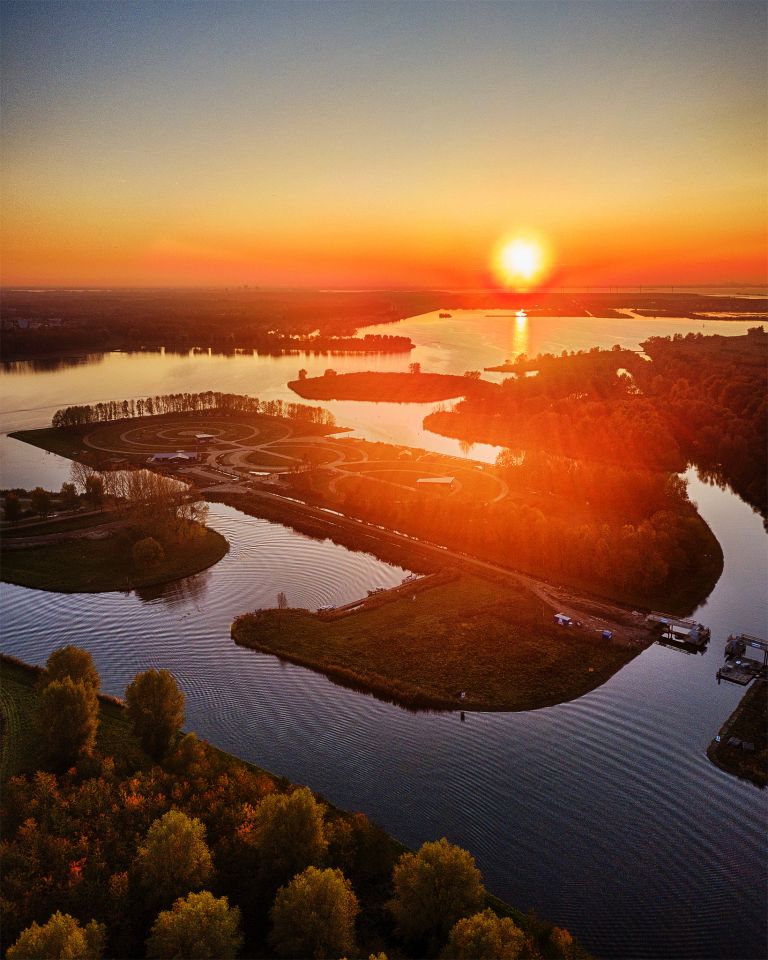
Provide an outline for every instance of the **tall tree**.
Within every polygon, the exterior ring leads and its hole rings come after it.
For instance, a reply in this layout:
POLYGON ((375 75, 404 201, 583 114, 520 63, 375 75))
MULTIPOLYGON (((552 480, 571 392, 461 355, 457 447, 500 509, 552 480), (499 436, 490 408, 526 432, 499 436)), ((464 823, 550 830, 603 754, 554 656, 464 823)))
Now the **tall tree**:
POLYGON ((61 485, 60 496, 61 503, 65 510, 72 510, 76 509, 79 503, 79 499, 76 487, 74 483, 68 483, 66 482, 61 485))
POLYGON ((262 871, 268 881, 278 884, 283 883, 308 866, 319 864, 326 853, 327 843, 324 826, 324 809, 314 798, 310 790, 306 788, 299 788, 288 794, 280 793, 269 794, 259 802, 248 825, 251 842, 258 852, 262 871))
POLYGON ((200 888, 209 880, 213 873, 213 863, 205 837, 205 827, 199 819, 190 817, 178 810, 172 809, 152 823, 143 844, 139 846, 136 859, 136 870, 141 883, 148 891, 150 899, 157 902, 166 902, 200 888))
POLYGON ((147 944, 147 957, 159 960, 183 957, 193 957, 197 960, 233 960, 244 940, 240 932, 240 910, 236 907, 230 907, 227 897, 215 898, 209 891, 201 891, 176 900, 170 910, 162 911, 153 924, 147 944))
POLYGON ((159 760, 166 752, 173 738, 181 728, 184 720, 184 694, 178 687, 170 671, 151 669, 136 676, 126 690, 127 712, 135 733, 150 756, 159 760))
POLYGON ((39 697, 36 714, 36 725, 42 752, 49 766, 55 769, 65 769, 92 752, 96 737, 99 709, 97 696, 93 687, 65 676, 62 680, 53 680, 45 686, 39 697))
POLYGON ((50 515, 52 507, 52 503, 50 494, 42 488, 38 486, 32 491, 30 499, 31 507, 38 515, 44 518, 50 515))
POLYGON ((41 677, 42 688, 53 681, 60 681, 67 677, 76 683, 80 682, 98 692, 100 685, 100 677, 90 653, 86 650, 73 645, 69 644, 53 651, 47 659, 45 669, 41 677))
POLYGON ((273 927, 269 940, 280 957, 310 957, 320 960, 347 955, 355 951, 354 923, 359 910, 359 904, 350 884, 339 869, 320 869, 309 867, 278 891, 271 913, 273 927))
POLYGON ((7 960, 99 960, 103 952, 106 936, 106 929, 103 924, 92 921, 82 928, 78 920, 69 915, 56 911, 43 926, 34 922, 22 932, 14 944, 7 949, 6 956, 7 960))
POLYGON ((92 473, 86 477, 84 483, 86 499, 95 507, 103 505, 104 495, 104 480, 98 473, 92 473))
POLYGON ((16 523, 21 518, 22 510, 20 501, 18 496, 14 491, 9 491, 6 495, 4 501, 4 519, 11 523, 16 523))
POLYGON ((436 842, 426 842, 417 853, 404 853, 393 870, 394 896, 389 905, 394 916, 399 934, 407 941, 428 945, 430 953, 438 948, 456 921, 475 912, 481 904, 484 892, 480 873, 471 854, 443 838, 436 842))

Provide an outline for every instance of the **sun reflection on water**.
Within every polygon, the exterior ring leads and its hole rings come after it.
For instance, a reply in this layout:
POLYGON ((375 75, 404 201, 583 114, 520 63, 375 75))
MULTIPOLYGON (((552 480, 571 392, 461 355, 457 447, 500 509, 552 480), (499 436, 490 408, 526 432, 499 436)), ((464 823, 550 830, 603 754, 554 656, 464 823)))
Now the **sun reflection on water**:
POLYGON ((528 323, 528 316, 524 309, 516 310, 514 324, 510 325, 511 340, 510 347, 510 357, 513 358, 521 353, 527 354, 529 350, 530 338, 530 333, 528 323))

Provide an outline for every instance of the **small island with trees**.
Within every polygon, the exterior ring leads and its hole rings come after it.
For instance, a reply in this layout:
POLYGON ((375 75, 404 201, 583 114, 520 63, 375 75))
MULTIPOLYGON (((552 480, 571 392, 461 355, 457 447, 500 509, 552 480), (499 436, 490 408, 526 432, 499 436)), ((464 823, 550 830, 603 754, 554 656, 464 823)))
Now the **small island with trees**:
POLYGON ((37 589, 69 593, 121 591, 165 583, 198 573, 219 561, 229 551, 226 539, 206 525, 207 507, 186 485, 148 470, 130 470, 99 473, 77 462, 73 467, 73 483, 64 483, 58 495, 39 488, 29 492, 21 490, 4 491, 4 521, 1 552, 3 581, 37 589))
POLYGON ((304 399, 321 400, 346 400, 409 403, 423 403, 472 396, 484 396, 498 389, 495 385, 481 380, 479 371, 469 371, 463 376, 421 372, 419 363, 412 363, 409 372, 362 372, 339 374, 329 368, 322 377, 306 377, 306 371, 300 371, 298 379, 288 382, 288 387, 304 399))

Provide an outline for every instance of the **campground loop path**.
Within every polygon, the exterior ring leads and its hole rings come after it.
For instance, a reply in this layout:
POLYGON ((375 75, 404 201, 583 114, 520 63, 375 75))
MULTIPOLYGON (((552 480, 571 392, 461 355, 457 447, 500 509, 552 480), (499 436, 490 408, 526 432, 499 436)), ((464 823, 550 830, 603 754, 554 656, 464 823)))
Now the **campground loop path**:
MULTIPOLYGON (((150 455, 170 448, 183 449, 184 443, 191 447, 196 432, 214 433, 214 438, 208 446, 199 451, 204 458, 198 465, 183 471, 186 475, 199 476, 205 483, 222 479, 221 474, 230 471, 247 473, 260 469, 277 474, 291 471, 305 463, 302 457, 282 451, 280 445, 284 443, 329 451, 335 455, 332 459, 316 465, 335 474, 330 481, 329 489, 334 492, 342 479, 364 477, 377 483, 412 492, 416 486, 375 475, 384 472, 413 473, 416 477, 444 475, 453 468, 456 473, 470 469, 462 463, 452 464, 453 458, 447 458, 444 466, 432 462, 419 466, 422 457, 406 462, 394 460, 371 461, 366 448, 347 448, 338 437, 303 435, 292 426, 282 428, 282 435, 272 435, 257 441, 265 432, 255 425, 219 419, 203 418, 197 430, 186 419, 164 420, 153 430, 150 422, 124 429, 118 435, 117 440, 104 441, 98 437, 100 430, 109 429, 110 422, 98 425, 83 438, 84 445, 100 452, 121 455, 150 455), (348 465, 372 463, 371 470, 348 470, 348 465), (266 454, 264 465, 258 463, 258 453, 266 454)), ((483 470, 483 476, 497 485, 499 491, 485 499, 490 503, 501 502, 509 493, 509 486, 503 478, 483 470)), ((454 496, 462 490, 464 484, 457 478, 449 496, 454 496)))

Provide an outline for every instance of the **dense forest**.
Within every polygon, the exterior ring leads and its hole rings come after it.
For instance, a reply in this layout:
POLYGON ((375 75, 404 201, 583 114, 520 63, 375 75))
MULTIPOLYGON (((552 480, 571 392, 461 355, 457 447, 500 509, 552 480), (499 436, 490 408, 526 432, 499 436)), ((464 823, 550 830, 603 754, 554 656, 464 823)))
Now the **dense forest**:
POLYGON ((549 580, 564 581, 589 592, 639 605, 686 609, 710 591, 722 569, 722 553, 716 540, 689 502, 684 481, 670 474, 531 453, 519 457, 508 451, 500 456, 498 466, 511 491, 503 500, 486 504, 459 492, 447 498, 438 491, 413 491, 412 495, 383 496, 380 487, 364 477, 349 480, 338 494, 331 493, 322 479, 322 468, 298 474, 288 480, 296 494, 361 519, 549 580))
POLYGON ((329 426, 335 426, 334 415, 323 408, 277 400, 264 401, 247 395, 224 393, 217 391, 206 391, 197 393, 182 393, 158 395, 151 397, 73 406, 57 410, 52 417, 52 427, 73 427, 138 417, 169 414, 209 412, 224 414, 251 414, 285 418, 329 426))
POLYGON ((426 428, 470 442, 483 441, 520 449, 539 449, 582 460, 621 464, 636 468, 681 471, 690 460, 712 478, 729 483, 751 504, 766 515, 766 452, 768 336, 761 328, 752 328, 746 336, 728 337, 695 334, 655 337, 642 344, 650 362, 637 358, 630 366, 624 351, 594 351, 583 356, 544 357, 519 363, 521 371, 539 369, 538 376, 507 379, 497 394, 464 399, 451 411, 435 412, 425 419, 426 428))
POLYGON ((596 348, 590 353, 554 358, 547 355, 519 365, 522 373, 534 367, 539 371, 537 376, 517 376, 506 380, 493 392, 467 397, 448 411, 438 411, 427 416, 423 425, 430 430, 471 442, 484 442, 516 448, 544 450, 558 456, 661 470, 682 470, 685 462, 674 437, 653 403, 639 394, 631 373, 626 368, 626 353, 621 351, 600 351, 596 348))
POLYGON ((637 376, 638 385, 663 416, 682 453, 715 481, 728 482, 742 498, 768 517, 768 333, 756 326, 743 337, 704 336, 700 334, 650 339, 641 344, 653 362, 642 366, 637 376))
POLYGON ((419 957, 577 960, 587 955, 567 932, 508 907, 486 892, 472 855, 442 839, 411 854, 361 814, 345 814, 311 793, 219 751, 191 734, 183 735, 184 696, 167 670, 150 670, 138 675, 126 689, 126 705, 98 694, 100 680, 88 652, 71 646, 54 651, 43 670, 3 657, 4 777, 1 891, 5 956, 9 958, 116 958, 351 957, 419 957))

